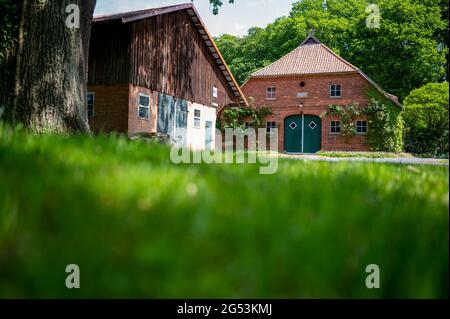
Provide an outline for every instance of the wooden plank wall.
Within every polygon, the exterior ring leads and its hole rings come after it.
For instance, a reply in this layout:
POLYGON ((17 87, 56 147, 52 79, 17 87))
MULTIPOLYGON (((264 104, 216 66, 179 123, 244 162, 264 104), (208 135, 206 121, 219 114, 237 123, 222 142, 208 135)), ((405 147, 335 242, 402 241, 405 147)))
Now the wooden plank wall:
POLYGON ((201 36, 185 10, 176 12, 152 17, 132 23, 131 42, 131 75, 130 82, 136 85, 149 88, 173 96, 206 105, 210 105, 215 102, 221 107, 234 102, 234 96, 217 64, 201 36), (217 85, 219 100, 212 98, 212 85, 217 85))
POLYGON ((89 72, 88 81, 89 85, 105 85, 128 84, 130 80, 130 56, 131 24, 123 24, 116 22, 117 23, 98 24, 94 24, 92 28, 90 44, 89 65, 89 72))

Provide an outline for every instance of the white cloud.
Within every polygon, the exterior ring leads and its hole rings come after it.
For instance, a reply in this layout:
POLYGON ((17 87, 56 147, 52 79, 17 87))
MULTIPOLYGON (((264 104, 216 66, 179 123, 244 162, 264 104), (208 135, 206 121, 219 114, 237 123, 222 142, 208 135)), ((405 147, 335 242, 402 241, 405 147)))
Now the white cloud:
POLYGON ((243 30, 244 31, 248 30, 249 27, 246 25, 245 25, 238 23, 234 23, 234 28, 236 32, 237 30, 240 34, 243 30))
MULTIPOLYGON (((224 1, 218 15, 214 15, 211 13, 209 0, 194 0, 194 4, 199 12, 201 17, 211 34, 215 36, 226 33, 240 36, 245 35, 248 29, 252 26, 263 27, 277 18, 288 14, 291 8, 292 3, 299 0, 235 0, 234 4, 229 4, 228 0, 224 1)), ((190 0, 97 0, 97 5, 95 15, 108 14, 138 10, 155 7, 159 7, 190 2, 190 0)))

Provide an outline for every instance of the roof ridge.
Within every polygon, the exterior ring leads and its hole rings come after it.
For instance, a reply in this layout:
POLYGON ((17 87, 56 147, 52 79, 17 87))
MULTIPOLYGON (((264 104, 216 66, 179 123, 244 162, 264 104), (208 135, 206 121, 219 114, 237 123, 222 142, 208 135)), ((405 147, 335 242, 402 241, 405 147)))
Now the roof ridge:
POLYGON ((143 14, 158 10, 162 10, 174 8, 179 8, 179 10, 182 10, 190 7, 194 7, 193 3, 187 2, 179 4, 166 6, 160 6, 143 9, 120 12, 107 14, 103 14, 97 15, 93 17, 94 20, 101 19, 105 19, 109 18, 116 17, 119 19, 124 16, 133 15, 143 14))

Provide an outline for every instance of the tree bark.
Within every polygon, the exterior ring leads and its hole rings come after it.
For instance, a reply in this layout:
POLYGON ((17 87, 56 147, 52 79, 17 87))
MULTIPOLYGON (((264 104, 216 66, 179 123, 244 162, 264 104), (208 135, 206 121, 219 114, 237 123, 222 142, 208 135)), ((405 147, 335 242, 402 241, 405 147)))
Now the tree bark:
POLYGON ((5 117, 14 124, 21 123, 36 132, 86 132, 90 130, 87 121, 86 100, 89 42, 91 23, 96 0, 22 0, 18 39, 15 51, 15 63, 14 77, 6 87, 13 92, 11 99, 6 104, 5 117), (66 24, 66 19, 71 14, 66 12, 66 7, 71 4, 79 5, 80 17, 79 28, 69 28, 66 24))

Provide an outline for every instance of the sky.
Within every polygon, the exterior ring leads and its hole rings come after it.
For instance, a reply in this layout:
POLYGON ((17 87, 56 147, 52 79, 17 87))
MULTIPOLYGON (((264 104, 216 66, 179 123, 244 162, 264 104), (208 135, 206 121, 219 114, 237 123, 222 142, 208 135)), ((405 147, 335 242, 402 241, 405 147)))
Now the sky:
MULTIPOLYGON (((277 18, 289 14, 292 4, 299 0, 235 0, 235 4, 229 4, 227 0, 222 0, 224 3, 220 10, 218 15, 213 15, 210 7, 209 0, 195 0, 194 3, 198 11, 208 30, 214 37, 225 33, 240 36, 245 35, 251 26, 265 27, 268 23, 272 22, 277 18)), ((95 15, 117 13, 164 6, 190 2, 190 0, 97 0, 95 15)))

